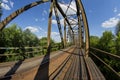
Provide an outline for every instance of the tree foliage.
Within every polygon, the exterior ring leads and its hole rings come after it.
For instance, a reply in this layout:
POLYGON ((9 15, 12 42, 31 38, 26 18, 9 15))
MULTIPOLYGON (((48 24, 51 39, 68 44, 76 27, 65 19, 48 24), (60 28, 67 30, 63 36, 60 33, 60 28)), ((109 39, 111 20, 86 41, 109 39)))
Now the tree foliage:
POLYGON ((98 45, 99 39, 99 37, 95 36, 90 36, 90 46, 95 47, 99 46, 98 45))
MULTIPOLYGON (((43 46, 47 46, 47 37, 42 37, 39 41, 40 45, 43 46)), ((55 41, 51 39, 50 43, 51 41, 51 45, 54 45, 55 41)))
MULTIPOLYGON (((33 53, 36 53, 40 55, 41 54, 46 54, 47 50, 47 37, 44 37, 40 39, 28 29, 24 30, 23 30, 18 26, 15 24, 13 24, 4 29, 0 32, 0 47, 4 47, 7 49, 0 49, 0 54, 14 54, 18 53, 19 54, 16 59, 16 56, 10 57, 12 56, 8 56, 0 57, 0 61, 2 62, 6 61, 10 61, 22 59, 33 57, 36 55, 33 53), (12 47, 13 48, 17 47, 17 51, 16 49, 8 49, 8 47, 12 47)), ((55 41, 51 39, 51 51, 55 51, 56 50, 61 49, 61 43, 55 43, 55 41)))
MULTIPOLYGON (((20 30, 22 29, 20 28, 15 24, 14 24, 10 26, 9 27, 4 29, 4 30, 0 32, 0 47, 15 47, 30 46, 38 46, 39 44, 38 45, 39 40, 35 34, 34 34, 29 30, 28 29, 24 31, 20 30)), ((3 50, 1 53, 2 55, 3 50)))
POLYGON ((116 34, 116 40, 115 38, 116 44, 115 43, 116 46, 116 52, 119 56, 120 54, 120 20, 116 26, 116 32, 115 30, 116 34))
POLYGON ((120 32, 119 32, 116 38, 116 51, 117 53, 116 54, 120 56, 120 32))
POLYGON ((117 36, 118 35, 120 31, 120 20, 116 26, 115 32, 117 36))
POLYGON ((38 46, 39 44, 38 45, 39 41, 39 40, 35 34, 31 33, 32 32, 28 29, 26 29, 23 33, 23 38, 22 38, 24 41, 24 46, 38 46))
POLYGON ((14 24, 12 25, 8 28, 4 29, 1 33, 0 31, 0 47, 9 47, 7 46, 11 47, 15 47, 20 45, 21 40, 19 39, 22 37, 21 33, 22 35, 22 30, 19 28, 14 24))
MULTIPOLYGON (((102 33, 104 34, 99 38, 96 36, 91 36, 90 39, 90 44, 91 46, 102 50, 108 52, 112 54, 115 54, 120 55, 120 31, 119 33, 118 27, 116 27, 118 31, 116 35, 112 35, 114 34, 110 31, 106 31, 102 33)), ((102 56, 100 52, 95 52, 97 56, 98 56, 103 60, 115 70, 115 71, 120 72, 120 65, 119 67, 120 63, 120 62, 116 60, 109 57, 109 56, 102 54, 102 56)), ((111 76, 111 79, 108 77, 111 73, 109 69, 104 67, 107 67, 105 66, 100 64, 100 63, 96 58, 95 61, 100 68, 103 73, 106 77, 106 79, 110 79, 111 80, 116 79, 117 80, 115 76, 111 76)), ((119 28, 120 30, 120 26, 119 28)))
POLYGON ((39 39, 38 39, 36 35, 32 33, 29 29, 27 29, 24 31, 20 30, 22 29, 20 28, 15 24, 14 24, 9 27, 4 29, 1 33, 3 35, 1 35, 4 40, 5 44, 6 47, 10 46, 8 47, 13 47, 28 46, 37 46, 38 44, 39 39))
POLYGON ((111 31, 106 31, 104 32, 103 33, 103 34, 99 41, 99 49, 106 50, 104 51, 111 52, 115 52, 113 51, 115 50, 111 49, 115 47, 115 43, 114 38, 115 38, 111 31))

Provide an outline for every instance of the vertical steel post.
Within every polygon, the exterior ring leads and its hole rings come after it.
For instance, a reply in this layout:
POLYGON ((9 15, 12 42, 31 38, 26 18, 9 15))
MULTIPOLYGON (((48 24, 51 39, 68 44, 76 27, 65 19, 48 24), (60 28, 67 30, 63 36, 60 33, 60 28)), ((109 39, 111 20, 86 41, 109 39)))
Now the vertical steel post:
POLYGON ((68 27, 68 37, 70 44, 72 42, 71 37, 72 37, 71 34, 70 27, 68 27))
POLYGON ((0 0, 0 21, 1 23, 2 11, 2 5, 1 7, 2 1, 0 0))
POLYGON ((51 46, 50 45, 51 37, 51 30, 52 18, 53 6, 53 0, 51 2, 51 3, 49 15, 48 26, 47 41, 47 47, 51 46))
POLYGON ((82 33, 82 30, 80 17, 80 12, 77 0, 76 3, 76 7, 77 11, 78 23, 78 39, 80 47, 81 49, 83 45, 82 33))
POLYGON ((64 18, 64 45, 66 48, 66 22, 64 18))
POLYGON ((82 14, 83 24, 84 22, 85 34, 85 42, 86 44, 85 43, 86 51, 85 49, 86 53, 86 57, 88 57, 89 51, 89 29, 87 20, 84 8, 82 3, 81 0, 77 0, 79 7, 80 5, 79 12, 80 10, 82 14))
POLYGON ((70 32, 72 33, 73 42, 72 42, 75 46, 75 36, 74 32, 70 32))

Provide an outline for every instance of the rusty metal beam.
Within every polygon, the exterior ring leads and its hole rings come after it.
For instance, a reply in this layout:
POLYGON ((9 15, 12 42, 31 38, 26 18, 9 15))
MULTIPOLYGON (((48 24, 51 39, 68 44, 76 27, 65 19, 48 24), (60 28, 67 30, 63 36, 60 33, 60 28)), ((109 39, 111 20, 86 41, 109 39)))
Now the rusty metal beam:
POLYGON ((72 0, 71 0, 68 6, 67 7, 66 12, 65 10, 65 15, 70 7, 72 0))
MULTIPOLYGON (((69 6, 70 4, 67 6, 68 5, 64 5, 68 7, 75 12, 78 12, 76 10, 69 6)), ((65 4, 63 3, 59 2, 61 4, 65 4)), ((66 12, 66 11, 65 10, 65 12, 66 12)))
POLYGON ((64 45, 66 48, 66 42, 67 44, 66 39, 66 22, 64 18, 64 45))
POLYGON ((86 57, 88 57, 89 51, 89 29, 86 15, 83 5, 81 1, 82 0, 76 0, 80 8, 79 9, 80 12, 81 10, 83 22, 84 23, 85 35, 85 39, 86 45, 85 43, 86 49, 86 57))
POLYGON ((70 24, 69 20, 68 20, 66 15, 56 0, 55 2, 56 6, 66 21, 72 32, 74 33, 70 24))
POLYGON ((70 18, 67 19, 71 20, 70 23, 73 22, 78 22, 74 19, 70 18))
MULTIPOLYGON (((72 21, 70 22, 71 28, 73 24, 74 25, 78 25, 77 21, 76 23, 72 21)), ((74 28, 72 28, 72 29, 73 29, 74 28)))
POLYGON ((79 44, 81 49, 83 45, 82 34, 82 30, 80 17, 80 12, 77 0, 76 2, 76 7, 77 11, 78 23, 78 32, 79 36, 78 34, 78 40, 80 43, 79 44))
POLYGON ((42 1, 37 1, 29 4, 17 10, 11 14, 2 21, 1 20, 0 27, 0 31, 11 21, 22 13, 33 7, 38 5, 49 1, 50 0, 40 0, 42 1))
MULTIPOLYGON (((66 14, 64 12, 56 0, 55 1, 55 3, 57 8, 60 12, 66 21, 69 27, 73 34, 74 34, 74 32, 68 19, 67 18, 66 14)), ((73 42, 74 45, 74 36, 72 36, 73 42)))
POLYGON ((69 39, 72 43, 72 34, 69 26, 68 29, 68 33, 69 39))
POLYGON ((51 38, 51 30, 52 18, 53 6, 53 1, 51 1, 50 10, 49 14, 48 27, 47 40, 47 46, 49 49, 51 38))
POLYGON ((55 3, 54 5, 54 9, 56 17, 56 21, 57 21, 58 28, 60 35, 62 46, 64 49, 64 42, 63 37, 62 30, 59 17, 57 9, 55 3))
POLYGON ((67 16, 67 17, 71 16, 75 16, 77 14, 70 14, 65 16, 67 16))
POLYGON ((73 29, 77 27, 78 24, 77 24, 72 27, 73 29))

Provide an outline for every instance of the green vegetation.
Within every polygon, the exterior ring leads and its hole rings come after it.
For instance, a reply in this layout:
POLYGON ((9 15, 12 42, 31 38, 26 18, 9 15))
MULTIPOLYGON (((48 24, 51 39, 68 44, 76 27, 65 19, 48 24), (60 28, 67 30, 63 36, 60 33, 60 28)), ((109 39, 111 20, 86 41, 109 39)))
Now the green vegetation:
MULTIPOLYGON (((22 30, 20 27, 15 24, 12 25, 4 29, 2 29, 4 30, 0 32, 0 47, 6 47, 6 49, 0 49, 0 54, 6 54, 6 55, 10 54, 10 56, 1 56, 0 58, 0 62, 11 61, 24 59, 29 58, 40 55, 42 55, 46 54, 47 50, 47 39, 48 38, 44 37, 40 39, 28 29, 27 29, 23 31, 22 30), (9 48, 10 46, 10 50, 9 48)), ((55 43, 55 41, 51 39, 51 47, 52 47, 51 51, 54 51, 62 48, 60 44, 61 43, 55 43)))
MULTIPOLYGON (((96 36, 90 36, 90 46, 93 47, 97 48, 110 53, 113 54, 120 56, 120 22, 119 22, 116 27, 116 28, 115 32, 116 30, 115 34, 116 32, 115 36, 111 31, 107 31, 103 32, 103 34, 100 38, 96 36)), ((98 52, 92 51, 98 56, 109 65, 116 71, 119 73, 120 73, 120 63, 119 61, 108 56, 100 53, 101 52, 98 52)), ((116 76, 111 72, 110 71, 110 70, 103 65, 96 59, 95 60, 93 56, 93 58, 94 60, 104 74, 105 76, 106 74, 106 79, 112 80, 115 79, 113 80, 117 80, 119 79, 115 78, 116 76)))
POLYGON ((15 47, 30 46, 38 46, 38 44, 37 44, 39 40, 37 37, 37 36, 30 32, 30 30, 26 29, 28 30, 22 31, 19 27, 18 28, 16 24, 11 25, 10 27, 6 28, 2 31, 0 33, 0 47, 15 47))
POLYGON ((98 46, 99 38, 100 37, 94 36, 90 36, 90 45, 93 47, 97 47, 98 46))

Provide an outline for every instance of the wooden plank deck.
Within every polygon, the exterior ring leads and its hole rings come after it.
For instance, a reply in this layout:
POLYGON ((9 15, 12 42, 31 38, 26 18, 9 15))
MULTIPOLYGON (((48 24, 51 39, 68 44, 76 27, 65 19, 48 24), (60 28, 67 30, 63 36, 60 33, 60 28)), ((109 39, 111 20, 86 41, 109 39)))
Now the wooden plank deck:
MULTIPOLYGON (((24 71, 16 74, 16 73, 10 76, 13 77, 10 79, 17 80, 27 80, 27 79, 31 80, 35 79, 36 80, 46 79, 46 76, 44 74, 48 73, 47 74, 47 79, 52 80, 105 80, 104 76, 103 75, 100 71, 96 65, 90 57, 85 57, 84 55, 84 51, 79 48, 75 46, 75 47, 72 48, 67 50, 61 50, 59 55, 55 57, 49 61, 48 62, 50 63, 45 63, 49 65, 46 66, 47 65, 43 65, 44 67, 43 66, 40 70, 39 68, 38 70, 39 66, 34 67, 33 69, 31 68, 25 72, 24 71), (37 79, 35 76, 36 76, 36 72, 39 72, 37 79), (44 73, 45 71, 46 73, 44 73)), ((56 55, 55 53, 54 55, 56 55)), ((46 60, 48 60, 47 58, 46 60)))

